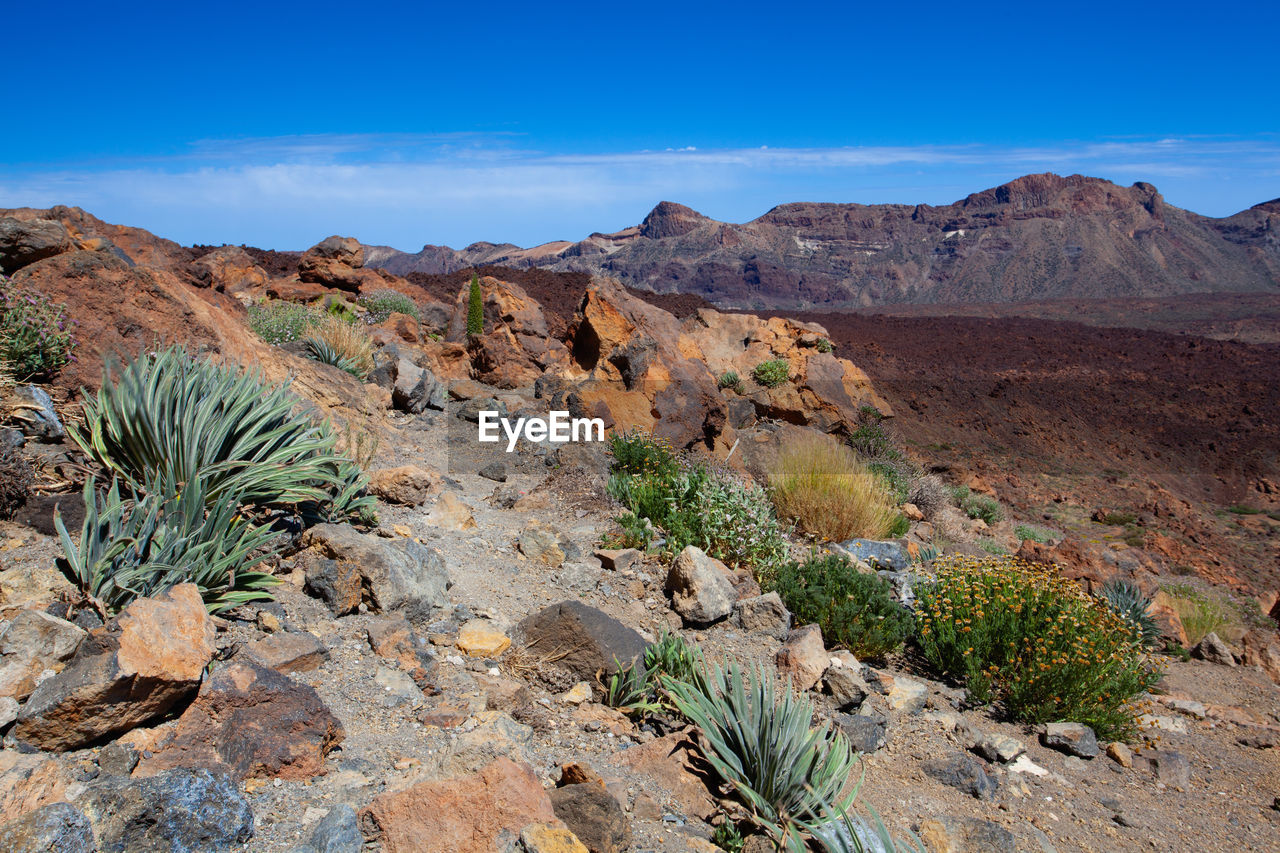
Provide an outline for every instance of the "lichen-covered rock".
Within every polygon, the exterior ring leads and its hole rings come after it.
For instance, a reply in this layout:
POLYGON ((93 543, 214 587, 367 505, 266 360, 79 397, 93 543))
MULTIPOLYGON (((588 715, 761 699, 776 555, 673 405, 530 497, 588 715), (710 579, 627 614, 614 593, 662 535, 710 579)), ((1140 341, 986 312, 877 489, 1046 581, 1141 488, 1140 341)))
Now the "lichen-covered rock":
POLYGON ((202 769, 177 769, 149 778, 114 776, 97 781, 76 803, 92 822, 100 850, 104 853, 119 851, 165 851, 169 853, 208 853, 232 849, 252 838, 254 826, 253 813, 244 796, 227 776, 202 769))

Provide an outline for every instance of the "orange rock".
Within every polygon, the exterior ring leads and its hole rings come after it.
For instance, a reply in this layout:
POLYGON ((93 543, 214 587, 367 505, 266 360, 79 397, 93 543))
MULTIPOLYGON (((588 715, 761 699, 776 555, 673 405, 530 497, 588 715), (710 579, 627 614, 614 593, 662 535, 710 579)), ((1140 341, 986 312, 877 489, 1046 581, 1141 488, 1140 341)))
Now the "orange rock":
POLYGON ((198 587, 186 582, 154 597, 137 599, 128 606, 119 617, 120 633, 117 661, 121 674, 150 678, 193 681, 198 682, 216 650, 216 630, 206 611, 198 587))
POLYGON ((414 506, 422 504, 441 486, 440 473, 415 465, 407 465, 394 468, 375 470, 369 474, 369 489, 374 494, 390 503, 414 506))
POLYGON ((530 824, 539 823, 558 828, 564 825, 555 816, 549 796, 530 767, 500 757, 473 775, 448 779, 425 781, 404 790, 380 795, 360 814, 367 835, 377 835, 386 853, 490 853, 496 848, 498 836, 505 830, 516 834, 530 824))

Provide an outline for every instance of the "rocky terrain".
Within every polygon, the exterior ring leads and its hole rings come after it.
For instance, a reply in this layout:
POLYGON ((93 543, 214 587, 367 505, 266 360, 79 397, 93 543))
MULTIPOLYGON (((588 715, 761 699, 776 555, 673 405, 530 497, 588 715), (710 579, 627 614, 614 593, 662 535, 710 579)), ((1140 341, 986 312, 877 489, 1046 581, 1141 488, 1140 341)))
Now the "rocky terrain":
POLYGON ((722 307, 825 311, 905 304, 1017 303, 1037 300, 1150 299, 1196 293, 1257 292, 1275 295, 1280 284, 1280 201, 1266 202, 1227 218, 1214 220, 1168 204, 1150 183, 1123 187, 1095 178, 1043 174, 1026 176, 945 206, 793 203, 780 206, 745 224, 715 221, 679 204, 663 201, 638 225, 613 234, 594 234, 579 242, 554 242, 526 250, 509 244, 478 243, 461 250, 429 245, 413 255, 380 246, 370 249, 369 263, 401 275, 413 272, 440 274, 485 264, 585 272, 613 277, 628 285, 655 292, 698 295, 722 307))
MULTIPOLYGON (((399 274, 370 266, 378 251, 336 236, 296 255, 228 247, 192 249, 70 209, 0 211, 0 267, 16 282, 64 302, 80 329, 79 358, 45 385, 2 388, 3 436, 35 469, 34 489, 0 531, 0 848, 8 850, 517 851, 711 851, 715 825, 744 811, 708 770, 694 729, 675 720, 636 720, 605 704, 602 677, 671 630, 716 662, 758 662, 787 676, 862 753, 862 795, 896 834, 914 833, 927 851, 1273 850, 1280 830, 1280 638, 1275 621, 1280 507, 1274 348, 1047 322, 720 313, 688 297, 649 300, 609 279, 532 270, 479 278, 483 332, 467 334, 469 274, 399 274), (900 591, 932 544, 975 556, 993 542, 1092 588, 1120 576, 1152 591, 1171 581, 1209 581, 1249 603, 1254 618, 1197 645, 1194 657, 1152 654, 1164 675, 1142 702, 1142 737, 1129 743, 1098 741, 1086 727, 1010 723, 929 672, 910 648, 868 665, 793 620, 777 596, 694 547, 672 559, 618 546, 609 458, 600 444, 522 445, 515 455, 473 441, 479 408, 534 415, 551 407, 644 430, 749 478, 768 469, 780 448, 814 433, 849 434, 872 412, 902 438, 906 454, 953 485, 998 498, 1007 514, 989 525, 948 506, 915 511, 907 534, 878 546, 900 591), (340 425, 367 469, 379 519, 369 524, 325 523, 292 532, 289 548, 271 561, 275 598, 208 615, 190 584, 96 617, 55 565, 62 550, 50 524, 53 506, 73 520, 89 461, 64 435, 113 358, 174 341, 258 370, 340 425), (413 299, 421 319, 394 313, 369 328, 377 350, 366 381, 254 335, 248 308, 263 299, 345 306, 388 288, 413 299), (720 377, 786 358, 786 382, 722 387, 720 377), (1045 543, 1019 536, 1020 523, 1052 528, 1045 543)), ((1156 601, 1162 634, 1188 639, 1178 614, 1156 601)), ((665 240, 690 222, 677 215, 653 228, 665 240)), ((797 556, 818 544, 793 535, 797 556)), ((758 835, 743 849, 768 850, 758 835)))

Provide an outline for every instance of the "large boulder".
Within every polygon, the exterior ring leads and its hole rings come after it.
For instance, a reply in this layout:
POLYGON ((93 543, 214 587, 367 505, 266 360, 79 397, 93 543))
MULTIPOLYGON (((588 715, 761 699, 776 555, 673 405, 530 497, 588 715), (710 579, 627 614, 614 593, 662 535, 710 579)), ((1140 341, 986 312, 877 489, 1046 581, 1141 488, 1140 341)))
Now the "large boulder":
POLYGON ((161 716, 197 690, 205 668, 215 653, 215 629, 195 584, 181 584, 152 598, 135 599, 120 615, 117 630, 98 629, 90 633, 66 668, 34 689, 21 711, 11 734, 18 740, 49 750, 62 751, 80 748, 100 739, 116 735, 161 716))
POLYGON ((223 772, 237 781, 246 778, 277 778, 300 781, 326 773, 325 756, 343 740, 344 728, 312 688, 258 663, 249 656, 239 655, 215 668, 168 738, 159 744, 154 756, 140 763, 135 775, 147 776, 178 767, 205 767, 223 772))
POLYGON ((220 292, 235 294, 251 291, 264 287, 270 279, 268 275, 243 248, 236 246, 223 246, 196 259, 190 266, 192 276, 197 285, 212 288, 220 292))
POLYGON ((366 836, 379 840, 385 853, 492 853, 497 847, 498 836, 505 830, 515 835, 532 822, 559 825, 549 797, 531 768, 504 758, 499 758, 472 775, 454 778, 425 781, 403 790, 379 795, 360 815, 366 836))
POLYGON ((831 663, 831 656, 826 652, 820 627, 816 623, 799 627, 791 631, 786 641, 776 654, 776 664, 779 671, 790 679, 792 685, 799 690, 808 690, 817 684, 831 663))
POLYGON ((732 611, 736 597, 729 570, 720 561, 710 557, 697 547, 690 544, 681 551, 673 563, 666 580, 666 590, 672 594, 674 608, 688 623, 704 625, 726 618, 732 611))
POLYGON ((549 333, 541 305, 516 284, 485 275, 479 279, 483 303, 484 325, 481 335, 467 336, 470 286, 463 286, 457 295, 445 337, 448 342, 466 342, 473 378, 499 388, 515 388, 531 384, 541 376, 547 366, 566 356, 565 347, 549 333))
POLYGON ((636 631, 597 609, 576 601, 565 601, 548 607, 525 619, 519 626, 527 644, 536 654, 557 655, 557 665, 588 681, 594 681, 598 672, 607 674, 615 672, 619 663, 624 665, 642 656, 648 644, 636 631))
POLYGON ((208 853, 232 849, 252 838, 254 828, 253 813, 245 797, 227 776, 204 769, 177 769, 152 777, 107 776, 96 783, 76 803, 92 821, 100 851, 164 851, 168 853, 208 853))
POLYGON ((335 236, 327 238, 304 253, 298 263, 298 276, 301 282, 311 283, 356 293, 363 289, 367 291, 385 286, 385 280, 372 270, 364 269, 364 248, 355 238, 335 236))
POLYGON ((12 697, 18 700, 26 699, 36 687, 36 678, 46 671, 59 672, 75 653, 87 634, 82 628, 38 610, 24 610, 15 617, 0 636, 0 697, 12 697))
POLYGON ((570 784, 551 790, 550 796, 555 815, 566 824, 591 853, 623 853, 631 848, 631 833, 629 824, 620 804, 600 781, 589 781, 577 784, 570 784))
POLYGON ((43 219, 25 221, 10 217, 0 218, 0 273, 11 274, 21 267, 70 250, 73 246, 71 238, 65 226, 60 222, 43 219))
MULTIPOLYGON (((412 621, 428 620, 434 610, 448 604, 447 591, 452 584, 441 553, 411 540, 389 541, 372 535, 362 534, 347 525, 321 524, 310 529, 303 540, 316 558, 333 560, 333 565, 315 561, 307 568, 308 586, 314 589, 319 585, 311 579, 331 570, 346 578, 359 577, 359 584, 345 584, 348 589, 358 589, 368 606, 376 612, 401 612, 412 621)), ((348 597, 341 605, 328 601, 339 615, 353 610, 348 597)))

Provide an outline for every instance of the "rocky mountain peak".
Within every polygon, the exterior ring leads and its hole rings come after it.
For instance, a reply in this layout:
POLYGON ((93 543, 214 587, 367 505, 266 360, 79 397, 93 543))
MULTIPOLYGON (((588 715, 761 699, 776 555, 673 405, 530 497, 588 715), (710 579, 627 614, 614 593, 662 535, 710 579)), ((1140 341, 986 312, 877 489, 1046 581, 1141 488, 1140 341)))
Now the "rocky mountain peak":
POLYGON ((711 221, 709 218, 686 206, 674 202, 662 201, 644 218, 640 231, 640 236, 655 239, 682 236, 711 221))

